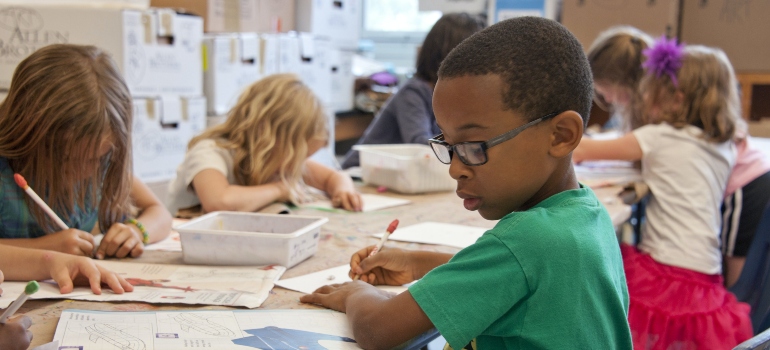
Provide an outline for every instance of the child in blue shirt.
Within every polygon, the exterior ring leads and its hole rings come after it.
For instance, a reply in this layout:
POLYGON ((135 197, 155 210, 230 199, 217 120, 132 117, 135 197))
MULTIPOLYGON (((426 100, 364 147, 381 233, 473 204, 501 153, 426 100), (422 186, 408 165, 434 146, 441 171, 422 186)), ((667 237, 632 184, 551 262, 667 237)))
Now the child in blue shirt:
POLYGON ((432 105, 442 133, 429 141, 439 159, 450 165, 449 173, 457 182, 457 192, 467 210, 477 210, 485 219, 501 221, 472 245, 454 255, 387 248, 367 259, 373 247, 364 248, 351 257, 351 276, 360 275, 360 281, 327 286, 301 298, 303 302, 319 304, 348 314, 356 341, 364 348, 391 348, 435 327, 454 350, 472 344, 473 349, 555 349, 576 348, 631 349, 631 336, 627 320, 628 296, 619 247, 609 215, 590 189, 577 183, 570 155, 580 141, 592 101, 592 75, 581 45, 567 29, 554 21, 533 17, 523 17, 500 22, 466 39, 448 55, 440 68, 432 105), (367 284, 401 285, 416 280, 407 292, 395 296, 367 284))

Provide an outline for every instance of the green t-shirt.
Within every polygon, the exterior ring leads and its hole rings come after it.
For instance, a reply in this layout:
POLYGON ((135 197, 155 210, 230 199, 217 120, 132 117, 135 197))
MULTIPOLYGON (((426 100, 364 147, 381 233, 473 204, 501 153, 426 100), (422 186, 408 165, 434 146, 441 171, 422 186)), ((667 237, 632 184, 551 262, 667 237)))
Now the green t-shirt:
POLYGON ((629 300, 619 246, 609 215, 590 189, 581 185, 581 189, 565 191, 550 197, 529 210, 508 214, 473 244, 457 253, 449 262, 434 269, 409 288, 410 293, 435 326, 454 349, 460 349, 475 338, 478 349, 632 349, 631 336, 627 319, 629 300))

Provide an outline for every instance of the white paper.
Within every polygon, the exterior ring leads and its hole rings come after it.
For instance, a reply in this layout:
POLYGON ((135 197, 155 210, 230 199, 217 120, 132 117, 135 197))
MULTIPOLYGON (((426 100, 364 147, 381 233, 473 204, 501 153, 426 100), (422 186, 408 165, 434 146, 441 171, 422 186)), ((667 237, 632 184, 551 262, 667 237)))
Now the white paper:
MULTIPOLYGON (((277 286, 296 291, 308 294, 312 293, 317 289, 325 285, 349 282, 353 280, 347 275, 350 270, 349 264, 297 277, 280 280, 275 282, 277 286)), ((399 294, 407 290, 407 286, 376 286, 380 289, 399 294)))
POLYGON ((151 244, 146 245, 144 248, 145 251, 155 251, 153 250, 162 251, 173 251, 182 252, 181 240, 178 232, 172 230, 169 234, 164 240, 151 244))
POLYGON ((44 344, 42 344, 38 346, 31 349, 32 350, 59 350, 59 343, 58 341, 55 341, 44 344))
MULTIPOLYGON (((52 281, 42 281, 38 292, 30 296, 30 299, 66 299, 96 301, 128 301, 152 303, 171 303, 240 306, 251 308, 258 307, 266 299, 276 280, 285 272, 285 267, 272 265, 263 267, 220 267, 132 263, 115 261, 99 261, 98 263, 126 278, 135 287, 133 293, 115 294, 103 286, 101 295, 94 295, 89 287, 77 287, 70 293, 61 295, 57 285, 52 281)), ((7 307, 24 289, 26 282, 6 282, 1 285, 4 291, 0 299, 0 307, 7 307)))
POLYGON ((183 310, 148 312, 104 312, 81 310, 63 310, 53 339, 61 342, 60 349, 97 350, 131 349, 154 350, 171 350, 195 348, 236 349, 360 349, 356 344, 345 314, 330 310, 183 310))
MULTIPOLYGON (((453 224, 432 222, 425 222, 419 224, 413 225, 398 229, 388 237, 391 240, 429 244, 434 244, 450 246, 460 248, 464 248, 474 243, 487 229, 483 228, 453 224)), ((384 233, 374 234, 375 237, 381 237, 384 233)))
MULTIPOLYGON (((362 194, 363 206, 363 212, 368 212, 399 206, 410 204, 411 200, 390 197, 372 194, 362 194)), ((323 210, 334 209, 334 208, 330 200, 321 200, 316 202, 305 203, 301 205, 304 208, 315 208, 323 210)))

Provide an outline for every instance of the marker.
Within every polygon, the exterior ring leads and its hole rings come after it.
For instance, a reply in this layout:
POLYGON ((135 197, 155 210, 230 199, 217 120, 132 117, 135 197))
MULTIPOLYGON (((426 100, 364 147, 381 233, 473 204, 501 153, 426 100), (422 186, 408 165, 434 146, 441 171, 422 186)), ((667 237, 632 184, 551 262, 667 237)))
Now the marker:
POLYGON ((15 173, 14 175, 14 179, 18 186, 22 188, 44 211, 62 230, 70 229, 58 216, 35 192, 35 191, 31 189, 22 175, 15 173))
MULTIPOLYGON (((380 240, 373 250, 370 253, 367 257, 371 257, 381 250, 384 245, 389 237, 395 230, 399 224, 399 220, 397 218, 391 222, 386 231, 382 236, 380 240)), ((353 280, 360 280, 360 275, 355 275, 353 280)))
POLYGON ((35 281, 30 281, 26 286, 24 291, 5 311, 0 317, 0 324, 5 324, 8 318, 12 316, 22 305, 28 298, 32 294, 39 290, 39 284, 35 281))

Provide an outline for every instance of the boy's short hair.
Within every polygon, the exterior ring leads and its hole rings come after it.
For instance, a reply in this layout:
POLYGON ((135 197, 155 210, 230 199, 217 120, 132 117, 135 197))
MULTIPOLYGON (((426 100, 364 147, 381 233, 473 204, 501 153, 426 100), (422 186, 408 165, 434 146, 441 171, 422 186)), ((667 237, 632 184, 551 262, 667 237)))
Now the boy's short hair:
POLYGON ((522 114, 529 121, 554 112, 575 111, 581 115, 585 124, 587 124, 593 97, 593 85, 590 67, 581 45, 575 37, 567 29, 557 22, 537 17, 519 17, 500 22, 473 35, 457 46, 447 57, 442 64, 439 71, 439 79, 453 78, 469 75, 480 75, 495 74, 501 76, 505 85, 502 97, 506 108, 522 114))

